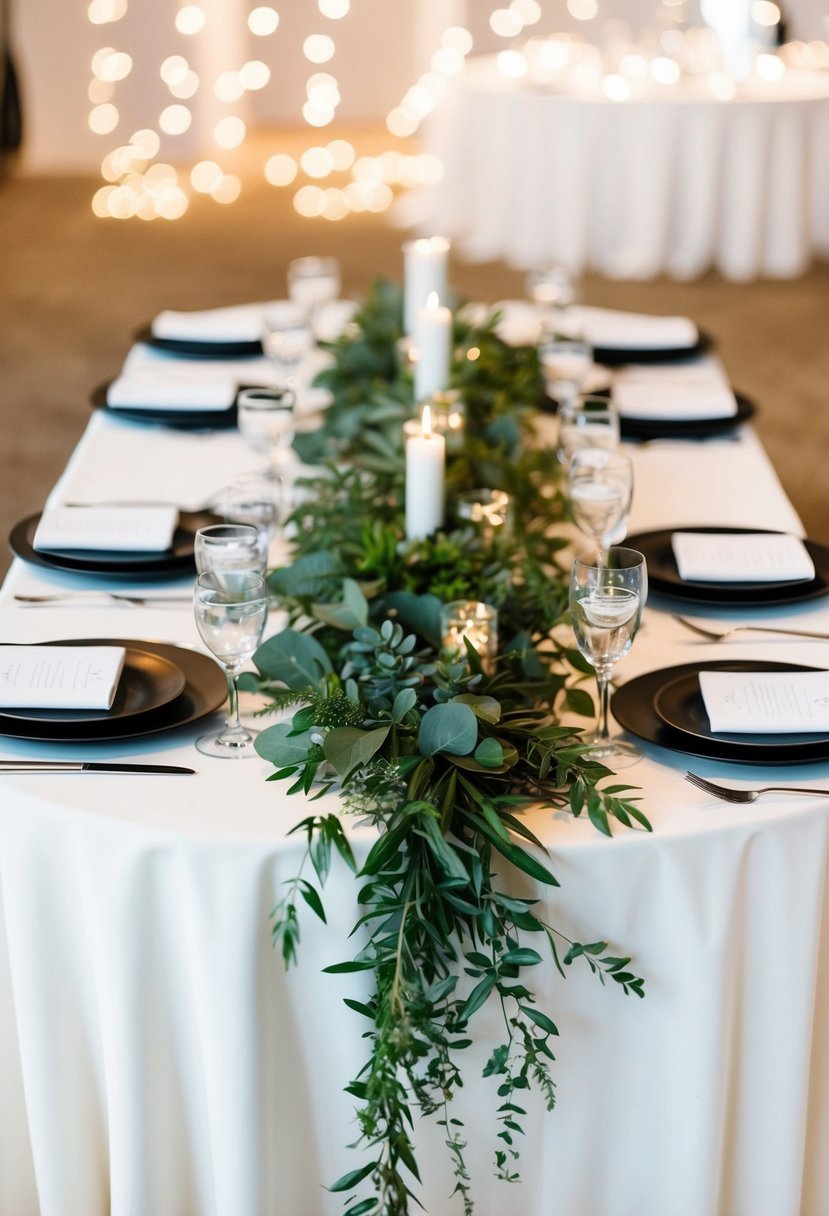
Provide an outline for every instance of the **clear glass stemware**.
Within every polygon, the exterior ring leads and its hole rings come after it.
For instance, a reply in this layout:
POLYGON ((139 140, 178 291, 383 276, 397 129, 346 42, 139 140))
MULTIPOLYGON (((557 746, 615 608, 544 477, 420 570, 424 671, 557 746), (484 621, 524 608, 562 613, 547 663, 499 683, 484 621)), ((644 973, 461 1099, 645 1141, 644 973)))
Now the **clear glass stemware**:
POLYGON ((624 538, 633 492, 633 466, 629 458, 623 454, 598 448, 585 447, 574 450, 568 469, 568 484, 571 509, 574 520, 582 533, 596 542, 599 548, 599 563, 603 562, 605 553, 611 544, 624 538))
POLYGON ((308 315, 304 309, 290 302, 284 302, 270 307, 264 314, 261 341, 263 352, 271 362, 277 387, 295 389, 299 382, 300 365, 314 347, 314 338, 308 315))
POLYGON ((588 741, 591 746, 591 754, 612 768, 624 767, 640 760, 642 753, 638 747, 625 741, 611 738, 609 728, 609 681, 614 666, 630 649, 639 626, 647 594, 647 571, 645 559, 640 552, 622 547, 612 547, 601 565, 576 559, 573 564, 569 596, 570 610, 578 650, 595 668, 599 698, 599 713, 596 732, 588 741))
POLYGON ((267 458, 270 475, 277 480, 281 479, 283 469, 291 461, 291 450, 295 432, 295 419, 294 415, 295 395, 291 390, 255 388, 241 390, 237 399, 237 423, 240 434, 254 451, 261 453, 267 458))
POLYGON ((221 574, 232 572, 254 572, 263 577, 267 569, 268 546, 267 537, 256 527, 249 524, 234 524, 209 525, 198 530, 195 537, 194 550, 196 569, 199 574, 210 572, 221 574))
POLYGON ((338 260, 331 256, 308 256, 292 260, 288 265, 287 276, 288 293, 292 302, 304 310, 313 331, 316 332, 316 324, 321 307, 338 299, 341 288, 341 274, 338 260))
POLYGON ((557 456, 560 463, 567 466, 576 450, 586 447, 614 450, 619 446, 620 432, 618 413, 610 397, 588 395, 574 398, 561 406, 558 413, 559 426, 557 456))
POLYGON ((228 707, 225 725, 220 732, 197 738, 196 747, 201 753, 218 758, 244 758, 255 755, 254 733, 242 725, 239 712, 237 679, 243 664, 251 658, 261 641, 268 614, 268 593, 264 578, 248 571, 206 572, 199 575, 194 589, 194 611, 198 631, 210 651, 224 665, 228 686, 228 707))

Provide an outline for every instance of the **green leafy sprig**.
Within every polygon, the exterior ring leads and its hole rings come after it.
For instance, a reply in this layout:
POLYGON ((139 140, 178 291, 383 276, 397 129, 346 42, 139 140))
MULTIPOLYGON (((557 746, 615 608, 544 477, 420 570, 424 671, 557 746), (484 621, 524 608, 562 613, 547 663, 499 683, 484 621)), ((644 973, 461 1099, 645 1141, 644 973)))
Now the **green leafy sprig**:
POLYGON ((555 1021, 540 1005, 529 976, 548 956, 561 975, 580 959, 599 980, 641 997, 645 983, 605 941, 572 942, 547 921, 543 898, 511 895, 510 876, 516 870, 551 895, 559 885, 544 847, 523 816, 530 804, 568 809, 609 836, 612 823, 651 830, 628 786, 603 784, 611 773, 590 755, 577 728, 560 722, 559 713, 592 714, 592 699, 580 684, 593 671, 572 645, 561 551, 566 542, 555 529, 567 513, 553 458, 534 440, 532 410, 542 395, 536 352, 509 348, 497 336, 494 316, 480 326, 456 321, 452 378, 467 406, 467 441, 448 467, 448 516, 446 530, 415 544, 402 543, 403 420, 413 412, 411 381, 399 357, 401 301, 398 288, 378 283, 349 333, 332 346, 334 364, 319 378, 334 395, 321 432, 301 454, 329 461, 319 476, 308 480, 292 519, 296 547, 291 565, 270 573, 270 587, 288 609, 290 626, 258 649, 256 684, 288 718, 260 732, 256 747, 275 769, 270 778, 313 801, 337 790, 345 812, 375 827, 377 840, 358 864, 338 814, 309 814, 292 830, 305 838, 303 861, 274 908, 273 936, 287 966, 297 962, 303 905, 325 922, 322 891, 336 854, 358 880, 357 954, 326 969, 333 974, 368 971, 374 982, 369 999, 344 1001, 364 1021, 367 1061, 346 1089, 356 1100, 362 1163, 330 1187, 345 1198, 345 1216, 407 1216, 417 1201, 420 1174, 413 1134, 415 1112, 438 1119, 454 1171, 455 1189, 465 1216, 474 1211, 464 1128, 451 1103, 462 1085, 461 1054, 471 1046, 475 1014, 488 1000, 498 1001, 503 1030, 483 1070, 494 1086, 493 1166, 497 1178, 516 1181, 530 1089, 552 1110, 555 1021), (502 642, 494 668, 486 671, 474 647, 450 655, 440 649, 440 604, 453 598, 485 599, 498 607, 502 642), (485 532, 457 519, 451 507, 459 493, 480 486, 504 488, 513 496, 514 526, 485 532))

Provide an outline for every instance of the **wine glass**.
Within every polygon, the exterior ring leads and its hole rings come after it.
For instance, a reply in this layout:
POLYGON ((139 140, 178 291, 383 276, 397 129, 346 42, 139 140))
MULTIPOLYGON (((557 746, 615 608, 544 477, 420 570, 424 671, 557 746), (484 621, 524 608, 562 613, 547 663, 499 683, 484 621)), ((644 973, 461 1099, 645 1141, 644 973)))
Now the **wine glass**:
POLYGON ((237 424, 241 435, 252 449, 263 454, 267 457, 271 474, 278 482, 281 478, 280 470, 291 461, 291 447, 294 437, 294 415, 295 395, 289 390, 252 388, 239 391, 237 402, 237 424))
POLYGON ((591 346, 585 341, 576 338, 554 337, 541 343, 538 349, 540 367, 544 381, 547 395, 561 407, 579 395, 593 363, 591 346))
POLYGON ((268 547, 276 535, 280 523, 282 504, 282 486, 272 477, 256 471, 238 474, 233 480, 225 493, 222 503, 222 510, 226 523, 249 525, 258 529, 263 536, 268 547))
POLYGON ((242 726, 239 713, 237 679, 242 666, 253 655, 261 640, 268 614, 268 594, 265 582, 261 575, 246 571, 199 573, 194 592, 194 611, 198 631, 209 650, 225 667, 228 686, 228 708, 224 728, 217 733, 199 737, 196 741, 197 750, 207 755, 220 758, 246 758, 256 754, 253 743, 255 733, 242 726))
POLYGON ((576 450, 585 447, 591 447, 612 450, 618 447, 620 435, 618 413, 610 398, 599 396, 581 396, 567 402, 559 409, 559 429, 557 455, 559 462, 567 466, 576 450))
POLYGON ((287 276, 288 293, 292 302, 304 310, 313 331, 316 331, 316 321, 322 306, 338 299, 341 288, 341 277, 339 263, 335 257, 308 256, 292 260, 288 265, 287 276))
POLYGON ((595 734, 589 739, 592 755, 612 768, 624 767, 640 760, 642 753, 638 747, 625 741, 611 739, 608 720, 609 682, 613 667, 629 651, 638 628, 647 594, 647 571, 645 559, 641 553, 628 548, 613 547, 608 550, 605 562, 599 565, 577 559, 573 564, 569 596, 570 609, 578 651, 595 667, 599 697, 599 715, 595 734))
POLYGON ((531 269, 526 276, 525 289, 531 300, 549 315, 563 314, 576 303, 576 289, 573 277, 565 266, 547 263, 531 269))
POLYGON ((590 447, 583 447, 574 451, 568 469, 568 479, 570 503, 574 520, 582 533, 596 541, 599 547, 599 564, 603 564, 605 552, 613 542, 623 539, 630 509, 633 489, 633 466, 629 458, 621 453, 590 447))
POLYGON ((299 381, 299 367, 314 345, 314 338, 306 311, 294 303, 286 301, 269 306, 264 315, 261 341, 263 352, 270 360, 274 369, 275 381, 278 387, 295 389, 299 381))
POLYGON ((268 538, 256 527, 246 524, 215 524, 199 529, 196 533, 194 547, 196 569, 199 574, 210 572, 221 574, 236 572, 253 572, 263 576, 267 567, 268 538))

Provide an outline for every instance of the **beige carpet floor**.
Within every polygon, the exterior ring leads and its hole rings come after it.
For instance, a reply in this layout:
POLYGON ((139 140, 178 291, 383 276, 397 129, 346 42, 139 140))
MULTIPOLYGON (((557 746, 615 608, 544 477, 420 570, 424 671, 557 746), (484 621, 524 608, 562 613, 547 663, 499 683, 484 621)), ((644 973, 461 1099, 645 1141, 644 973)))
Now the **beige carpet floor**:
MULTIPOLYGON (((8 172, 0 185, 0 534, 4 539, 15 520, 38 509, 88 422, 90 389, 117 374, 136 330, 162 308, 200 308, 283 294, 287 261, 306 253, 335 253, 341 261, 346 294, 359 296, 376 276, 400 276, 402 233, 384 216, 357 215, 337 223, 299 218, 292 209, 289 192, 254 182, 230 208, 199 197, 178 222, 106 221, 94 218, 89 201, 99 182, 81 179, 20 177, 8 172)), ((637 310, 688 314, 713 335, 735 386, 755 400, 759 410, 756 423, 781 477, 811 536, 829 543, 829 264, 820 264, 799 280, 735 285, 712 274, 694 283, 622 283, 587 277, 582 288, 587 302, 637 310)), ((462 296, 490 301, 522 294, 522 275, 500 265, 469 265, 454 256, 451 280, 462 296)), ((0 571, 8 564, 5 549, 0 554, 0 571)))

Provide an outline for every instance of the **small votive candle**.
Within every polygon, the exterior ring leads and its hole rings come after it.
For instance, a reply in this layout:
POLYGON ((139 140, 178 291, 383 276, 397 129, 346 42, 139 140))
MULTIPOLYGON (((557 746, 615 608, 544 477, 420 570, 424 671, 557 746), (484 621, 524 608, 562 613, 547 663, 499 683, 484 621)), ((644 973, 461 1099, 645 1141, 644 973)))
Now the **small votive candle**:
MULTIPOLYGON (((446 392, 434 394, 424 404, 430 407, 432 429, 437 434, 444 435, 447 454, 458 452, 462 449, 465 437, 466 419, 466 404, 461 400, 459 390, 447 390, 446 392)), ((404 431, 407 436, 420 433, 420 424, 417 418, 404 423, 404 431)))
POLYGON ((494 606, 483 602, 467 600, 451 601, 442 606, 440 612, 441 639, 444 650, 458 653, 462 659, 466 654, 464 638, 474 647, 480 657, 484 671, 491 672, 494 668, 498 645, 498 612, 494 606))
POLYGON ((462 495, 457 499, 455 513, 458 520, 471 523, 477 527, 491 540, 495 530, 502 528, 507 532, 511 524, 512 497, 504 490, 480 488, 462 495))

